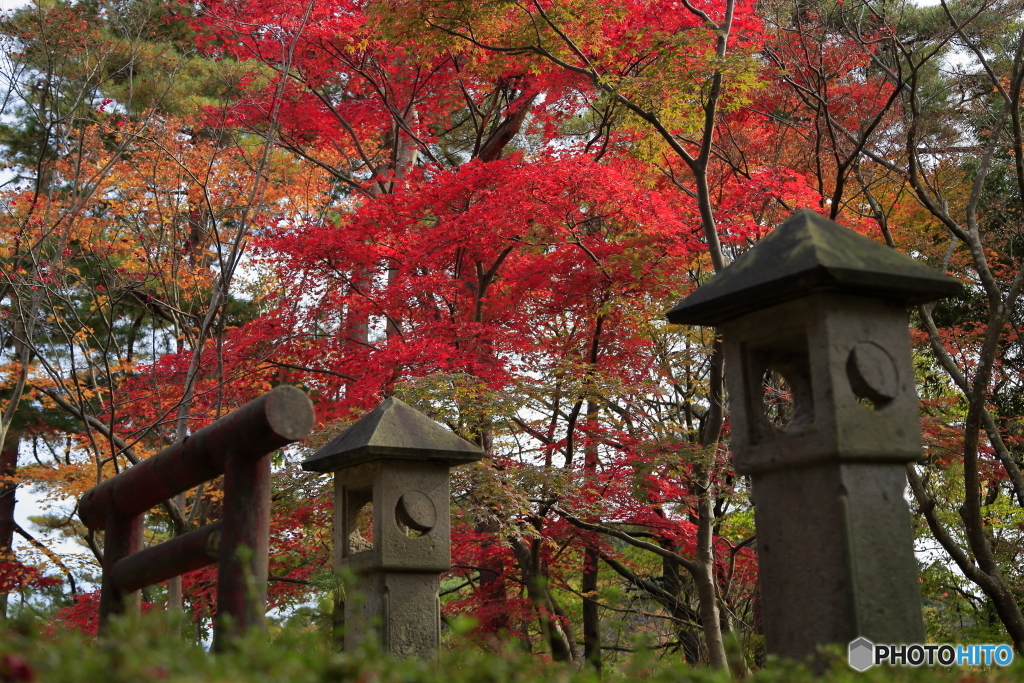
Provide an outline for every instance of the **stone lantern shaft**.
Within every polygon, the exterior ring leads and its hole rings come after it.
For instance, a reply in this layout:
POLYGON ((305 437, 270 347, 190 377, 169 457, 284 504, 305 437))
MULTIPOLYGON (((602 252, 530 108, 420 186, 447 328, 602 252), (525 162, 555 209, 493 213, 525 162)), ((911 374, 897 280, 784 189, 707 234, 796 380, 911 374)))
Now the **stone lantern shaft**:
POLYGON ((670 311, 667 316, 671 323, 716 326, 724 342, 732 427, 731 444, 736 472, 751 476, 767 652, 796 659, 814 655, 819 644, 847 644, 861 636, 877 643, 921 642, 925 636, 909 512, 905 498, 905 464, 920 458, 920 424, 911 355, 907 306, 958 294, 962 286, 955 280, 808 210, 799 211, 670 311), (791 398, 791 404, 772 403, 780 393, 791 398))

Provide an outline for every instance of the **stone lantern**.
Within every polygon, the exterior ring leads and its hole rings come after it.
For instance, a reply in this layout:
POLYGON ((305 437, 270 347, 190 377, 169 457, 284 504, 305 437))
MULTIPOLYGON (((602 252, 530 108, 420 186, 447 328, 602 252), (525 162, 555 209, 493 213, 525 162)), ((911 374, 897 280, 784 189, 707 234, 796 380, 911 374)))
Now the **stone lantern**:
POLYGON ((344 605, 345 647, 351 649, 368 634, 376 633, 387 652, 399 657, 436 657, 440 636, 439 574, 450 569, 450 509, 449 468, 481 459, 482 451, 396 398, 389 398, 323 447, 301 465, 305 470, 335 473, 335 515, 334 552, 335 570, 349 569, 357 575, 356 600, 347 598, 344 605), (371 539, 362 539, 358 531, 359 514, 365 507, 372 529, 371 539))
POLYGON ((962 287, 956 280, 809 210, 801 210, 672 309, 667 316, 671 323, 716 326, 724 342, 731 420, 731 444, 736 472, 751 476, 767 652, 801 659, 814 654, 819 644, 850 642, 862 636, 876 643, 923 642, 924 630, 910 516, 905 497, 905 465, 921 457, 920 424, 911 355, 907 306, 958 294, 962 287), (772 415, 766 404, 765 379, 781 377, 793 397, 790 415, 772 415))

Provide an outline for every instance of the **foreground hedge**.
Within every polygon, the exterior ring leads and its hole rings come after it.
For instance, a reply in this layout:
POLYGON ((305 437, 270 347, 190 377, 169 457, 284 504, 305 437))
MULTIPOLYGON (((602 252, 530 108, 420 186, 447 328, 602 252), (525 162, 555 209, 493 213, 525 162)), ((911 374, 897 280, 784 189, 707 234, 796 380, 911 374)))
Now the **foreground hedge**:
MULTIPOLYGON (((241 643, 230 653, 208 654, 203 649, 169 636, 156 618, 140 625, 119 625, 112 636, 99 642, 77 633, 41 634, 31 624, 14 625, 0 637, 0 682, 35 681, 42 683, 144 683, 159 681, 170 683, 328 683, 340 682, 367 683, 588 683, 644 680, 652 683, 723 682, 730 679, 720 673, 657 660, 649 654, 641 653, 619 669, 605 672, 601 680, 591 671, 580 672, 511 650, 497 654, 485 652, 468 641, 443 652, 437 662, 393 661, 374 650, 343 654, 332 653, 319 634, 282 631, 274 637, 255 637, 241 643)), ((875 667, 862 674, 851 670, 837 651, 824 678, 813 676, 803 665, 775 662, 746 679, 758 683, 844 682, 943 681, 962 683, 992 683, 1024 680, 1024 665, 1019 657, 1007 669, 913 668, 875 667)))

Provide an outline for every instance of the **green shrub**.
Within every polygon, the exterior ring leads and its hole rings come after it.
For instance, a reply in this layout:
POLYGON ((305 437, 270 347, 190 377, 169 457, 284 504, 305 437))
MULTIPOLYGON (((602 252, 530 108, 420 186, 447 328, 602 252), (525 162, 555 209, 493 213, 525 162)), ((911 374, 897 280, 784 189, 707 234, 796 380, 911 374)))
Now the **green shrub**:
MULTIPOLYGON (((589 683, 645 680, 651 683, 723 683, 730 679, 722 673, 657 659, 650 652, 640 652, 618 670, 605 671, 601 680, 590 670, 577 671, 512 649, 497 653, 485 652, 464 636, 455 636, 456 644, 442 652, 436 662, 393 661, 371 646, 352 653, 333 653, 326 638, 317 632, 286 628, 268 636, 256 634, 237 643, 231 651, 214 654, 170 635, 163 615, 153 615, 139 623, 115 622, 110 635, 99 641, 77 633, 44 634, 30 621, 15 622, 0 641, 0 682, 35 681, 42 683, 360 683, 589 683)), ((903 668, 875 667, 862 674, 848 668, 842 652, 836 649, 822 653, 830 665, 824 677, 817 677, 804 666, 791 662, 772 662, 746 679, 754 683, 855 683, 947 681, 961 683, 993 683, 1024 680, 1024 668, 1019 660, 1006 669, 974 670, 935 667, 903 668)))

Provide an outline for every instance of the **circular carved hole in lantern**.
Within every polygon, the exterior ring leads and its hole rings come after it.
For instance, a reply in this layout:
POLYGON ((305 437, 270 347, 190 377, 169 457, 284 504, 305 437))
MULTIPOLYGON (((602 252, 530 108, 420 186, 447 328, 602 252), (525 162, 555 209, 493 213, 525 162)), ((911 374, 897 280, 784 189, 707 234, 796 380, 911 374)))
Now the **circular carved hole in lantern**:
POLYGON ((771 424, 780 430, 784 429, 789 423, 793 416, 794 404, 793 391, 791 385, 782 373, 769 367, 764 373, 762 380, 763 393, 764 413, 771 424))
POLYGON ((395 518, 399 528, 409 537, 418 537, 430 531, 436 525, 436 510, 430 498, 425 494, 419 491, 408 491, 400 497, 396 505, 395 518))
POLYGON ((885 407, 895 398, 899 390, 899 376, 896 364, 886 350, 873 342, 861 342, 854 346, 849 355, 846 366, 846 370, 850 385, 858 403, 868 408, 875 410, 885 407))

